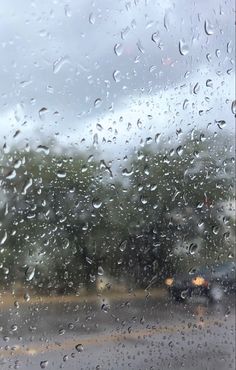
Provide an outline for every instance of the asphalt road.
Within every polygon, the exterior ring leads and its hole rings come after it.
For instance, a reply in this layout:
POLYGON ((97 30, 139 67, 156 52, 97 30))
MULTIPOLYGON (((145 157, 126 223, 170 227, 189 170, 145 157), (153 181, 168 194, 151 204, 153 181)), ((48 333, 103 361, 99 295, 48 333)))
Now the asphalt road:
POLYGON ((77 370, 82 369, 110 370, 131 369, 139 370, 151 369, 222 370, 235 369, 235 308, 234 297, 227 298, 219 304, 210 304, 202 298, 196 298, 183 304, 170 302, 168 298, 147 296, 146 298, 132 296, 129 298, 108 300, 102 297, 82 302, 58 302, 14 304, 1 310, 0 365, 0 370, 11 369, 73 369, 77 370))

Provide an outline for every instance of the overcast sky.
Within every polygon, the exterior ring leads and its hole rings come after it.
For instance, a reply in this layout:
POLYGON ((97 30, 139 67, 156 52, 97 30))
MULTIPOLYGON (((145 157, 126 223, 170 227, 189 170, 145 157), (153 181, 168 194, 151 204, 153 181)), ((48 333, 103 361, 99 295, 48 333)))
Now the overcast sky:
POLYGON ((194 128, 206 128, 208 124, 220 120, 226 120, 225 130, 232 130, 234 126, 234 117, 231 111, 231 103, 235 99, 234 84, 235 75, 234 68, 234 1, 205 0, 151 1, 86 0, 56 1, 45 0, 27 1, 0 0, 0 54, 1 66, 0 102, 1 106, 0 119, 1 147, 5 141, 10 147, 14 142, 24 146, 27 141, 34 146, 43 143, 45 137, 54 137, 61 144, 80 149, 87 149, 95 140, 106 153, 123 153, 138 145, 148 137, 154 138, 157 133, 168 135, 181 128, 184 133, 194 128), (13 138, 18 129, 18 135, 13 138))

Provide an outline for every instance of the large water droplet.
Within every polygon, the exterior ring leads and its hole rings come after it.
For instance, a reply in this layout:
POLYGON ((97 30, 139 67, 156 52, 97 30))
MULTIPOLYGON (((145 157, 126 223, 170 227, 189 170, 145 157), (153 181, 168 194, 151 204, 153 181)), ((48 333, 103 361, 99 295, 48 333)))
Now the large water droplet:
POLYGON ((179 43, 179 51, 182 56, 184 56, 188 54, 189 52, 189 48, 185 41, 184 40, 180 40, 179 43))

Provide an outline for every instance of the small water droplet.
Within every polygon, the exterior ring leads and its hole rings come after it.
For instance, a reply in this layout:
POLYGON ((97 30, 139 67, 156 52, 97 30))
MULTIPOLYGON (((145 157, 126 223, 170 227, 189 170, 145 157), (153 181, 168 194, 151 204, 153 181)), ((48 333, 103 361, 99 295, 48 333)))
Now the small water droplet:
POLYGON ((129 170, 126 168, 122 170, 122 175, 126 177, 127 177, 131 176, 134 172, 133 169, 129 170))
POLYGON ((30 301, 30 297, 29 293, 25 293, 24 295, 24 299, 27 303, 28 302, 30 301))
POLYGON ((94 198, 92 202, 92 204, 93 208, 98 209, 101 207, 102 203, 102 201, 100 199, 96 198, 94 198))
POLYGON ((139 51, 143 54, 145 53, 145 51, 143 45, 142 46, 140 39, 136 44, 139 51))
POLYGON ((213 88, 213 83, 211 79, 208 79, 206 82, 206 86, 212 88, 213 88))
POLYGON ((158 32, 154 32, 151 37, 151 39, 154 43, 158 43, 160 41, 159 34, 158 32))
POLYGON ((20 133, 20 130, 16 130, 15 135, 14 133, 13 138, 17 137, 20 133))
POLYGON ((103 276, 104 275, 104 271, 102 267, 100 265, 98 268, 98 274, 99 276, 103 276))
POLYGON ((125 40, 130 30, 131 29, 127 26, 126 28, 121 31, 121 37, 124 41, 125 40))
POLYGON ((65 57, 61 57, 56 60, 53 64, 53 73, 57 74, 65 64, 69 63, 70 60, 69 59, 67 56, 63 56, 65 57))
POLYGON ((38 152, 42 152, 47 155, 48 155, 50 151, 49 149, 50 148, 44 145, 38 145, 36 151, 38 152))
POLYGON ((177 147, 176 151, 177 155, 181 156, 183 153, 183 148, 184 147, 181 146, 177 147))
POLYGON ((3 245, 7 239, 8 235, 6 230, 5 229, 3 237, 0 239, 0 245, 3 245))
POLYGON ((45 117, 45 115, 48 111, 48 109, 46 107, 44 107, 40 109, 39 112, 39 117, 42 121, 45 117))
POLYGON ((140 198, 140 202, 144 205, 148 203, 148 201, 146 197, 142 195, 140 198))
POLYGON ((232 53, 232 49, 233 51, 232 46, 232 44, 230 40, 227 44, 227 53, 230 53, 228 54, 232 53))
POLYGON ((127 246, 127 242, 128 244, 127 240, 125 240, 121 242, 119 248, 121 252, 125 251, 125 250, 127 246))
POLYGON ((17 325, 13 324, 11 327, 11 329, 14 333, 15 330, 16 332, 18 328, 17 325))
POLYGON ((179 51, 182 56, 184 56, 188 54, 189 52, 189 48, 186 42, 183 39, 179 41, 179 51))
POLYGON ((30 281, 34 278, 35 272, 35 267, 31 266, 27 267, 27 268, 25 272, 25 275, 26 281, 30 281))
POLYGON ((72 15, 72 14, 69 4, 66 4, 64 7, 65 14, 67 17, 71 17, 72 15))
POLYGON ((2 271, 3 269, 3 274, 6 275, 8 275, 10 271, 9 268, 5 267, 3 267, 2 271))
POLYGON ((205 19, 204 25, 204 29, 207 35, 209 35, 209 36, 214 34, 214 25, 207 19, 206 21, 205 19))
POLYGON ((121 78, 121 74, 119 70, 115 70, 113 73, 113 78, 115 82, 120 82, 121 78))
POLYGON ((170 15, 168 11, 167 10, 164 16, 164 26, 167 31, 169 31, 170 25, 170 15))
POLYGON ((189 247, 189 254, 194 255, 197 251, 198 249, 198 245, 195 243, 191 243, 189 247))
POLYGON ((155 136, 155 143, 159 143, 161 134, 159 133, 158 132, 155 136))
POLYGON ((16 172, 14 168, 13 170, 12 170, 6 175, 6 179, 11 180, 15 178, 16 176, 16 172))
POLYGON ((142 326, 145 322, 145 318, 142 316, 140 319, 140 324, 142 324, 142 326))
POLYGON ((94 106, 95 108, 99 108, 100 107, 102 103, 102 99, 101 98, 97 98, 94 102, 94 106))
POLYGON ((46 360, 42 361, 41 360, 40 365, 41 369, 45 369, 48 365, 48 361, 46 360))
POLYGON ((231 105, 231 110, 234 115, 236 115, 236 100, 234 100, 231 105))
POLYGON ((218 235, 219 231, 219 227, 218 226, 214 226, 212 229, 213 233, 216 235, 218 235))
POLYGON ((186 110, 189 104, 189 100, 187 99, 185 99, 183 103, 183 110, 186 110))
POLYGON ((83 352, 84 349, 82 344, 77 344, 75 347, 75 349, 79 352, 83 352))
POLYGON ((96 19, 94 13, 90 13, 89 18, 89 23, 93 25, 95 24, 96 19))
POLYGON ((185 300, 187 298, 188 294, 188 290, 185 290, 181 292, 181 298, 185 300))
POLYGON ((123 52, 123 48, 122 44, 118 43, 116 45, 115 43, 114 50, 114 51, 117 56, 121 56, 123 52))
POLYGON ((95 275, 91 275, 90 273, 90 280, 92 283, 96 281, 96 276, 95 275))
POLYGON ((26 195, 29 188, 32 186, 33 182, 32 178, 31 178, 27 180, 24 185, 22 192, 23 195, 26 195))
POLYGON ((10 148, 9 147, 6 142, 5 144, 4 142, 3 148, 3 152, 6 154, 10 152, 10 148))
POLYGON ((92 260, 88 257, 86 255, 86 262, 91 265, 92 264, 92 260))
POLYGON ((62 170, 58 170, 56 175, 57 175, 58 178, 65 178, 66 176, 66 172, 62 170))
POLYGON ((196 83, 193 89, 193 92, 194 94, 198 94, 199 90, 200 92, 200 87, 199 83, 196 83))
POLYGON ((220 129, 222 129, 226 126, 226 122, 223 120, 219 120, 221 121, 216 121, 217 125, 220 129))
POLYGON ((101 305, 101 309, 104 313, 108 313, 108 312, 110 309, 110 305, 106 303, 104 303, 101 305))

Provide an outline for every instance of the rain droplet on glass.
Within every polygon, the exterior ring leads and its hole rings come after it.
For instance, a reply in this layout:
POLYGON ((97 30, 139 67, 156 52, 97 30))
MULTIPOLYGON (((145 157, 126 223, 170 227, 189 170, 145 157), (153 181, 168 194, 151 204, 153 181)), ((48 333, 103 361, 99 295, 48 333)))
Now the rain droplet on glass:
POLYGON ((179 51, 182 56, 184 56, 188 54, 189 52, 189 48, 186 42, 183 39, 179 41, 179 51))
POLYGON ((204 23, 204 29, 207 35, 209 35, 209 36, 214 34, 214 26, 207 18, 204 23))
POLYGON ((122 44, 118 43, 116 45, 115 43, 114 50, 114 51, 117 56, 121 56, 123 52, 123 48, 122 44))
POLYGON ((53 64, 53 73, 57 74, 65 64, 69 63, 69 57, 65 56, 63 57, 61 57, 56 60, 53 64))

